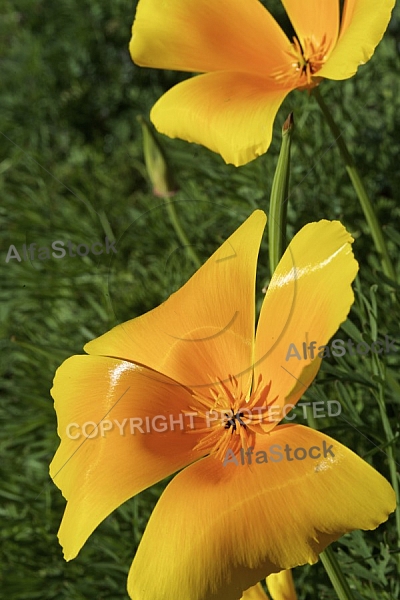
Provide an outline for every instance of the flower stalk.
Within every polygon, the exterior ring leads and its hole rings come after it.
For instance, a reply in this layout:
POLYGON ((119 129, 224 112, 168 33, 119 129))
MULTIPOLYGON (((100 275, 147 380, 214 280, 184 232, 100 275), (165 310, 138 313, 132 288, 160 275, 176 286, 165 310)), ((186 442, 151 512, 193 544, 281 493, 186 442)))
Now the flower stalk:
POLYGON ((186 251, 196 269, 201 266, 201 262, 189 241, 181 224, 171 197, 175 195, 177 191, 177 186, 175 182, 164 151, 158 141, 150 125, 143 117, 139 116, 137 119, 141 125, 143 138, 143 150, 146 168, 150 180, 153 187, 153 191, 154 195, 163 198, 170 222, 179 240, 186 251))
POLYGON ((273 274, 286 247, 286 228, 287 208, 289 184, 290 172, 290 160, 291 142, 294 126, 293 113, 290 113, 282 128, 282 140, 280 152, 271 191, 269 217, 268 222, 269 244, 269 262, 271 275, 273 274))
POLYGON ((332 548, 329 546, 321 553, 320 557, 326 571, 337 594, 339 600, 354 600, 354 597, 340 567, 332 548))
POLYGON ((165 205, 170 221, 179 240, 186 251, 196 269, 199 269, 201 265, 201 262, 195 251, 189 241, 184 230, 181 225, 175 208, 174 202, 169 199, 170 198, 165 198, 165 205))
POLYGON ((313 91, 313 95, 318 103, 326 121, 333 135, 338 148, 345 165, 346 170, 348 174, 358 198, 373 238, 374 244, 381 261, 384 274, 389 278, 395 282, 396 276, 387 248, 380 224, 376 216, 375 211, 353 159, 344 140, 342 133, 333 118, 329 109, 319 91, 317 86, 313 91))

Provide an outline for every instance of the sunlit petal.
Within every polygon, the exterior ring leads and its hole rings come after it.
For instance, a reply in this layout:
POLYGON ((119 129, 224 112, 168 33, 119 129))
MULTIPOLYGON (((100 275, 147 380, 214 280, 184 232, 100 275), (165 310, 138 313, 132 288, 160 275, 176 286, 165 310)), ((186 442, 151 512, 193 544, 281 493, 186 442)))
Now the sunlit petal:
POLYGON ((336 46, 318 75, 329 79, 340 80, 348 78, 355 74, 359 66, 367 62, 373 54, 376 47, 382 38, 390 20, 392 10, 395 4, 395 0, 345 0, 343 15, 339 39, 336 46))
POLYGON ((151 111, 151 120, 159 131, 175 139, 175 137, 200 144, 221 155, 226 162, 237 166, 245 164, 266 152, 271 142, 273 125, 277 111, 286 96, 292 88, 282 88, 275 81, 258 76, 235 72, 218 72, 198 76, 178 84, 161 97, 151 111))
POLYGON ((182 409, 188 409, 191 399, 190 392, 163 376, 133 364, 110 358, 90 356, 74 356, 63 363, 56 374, 52 393, 58 418, 58 433, 61 439, 61 444, 51 464, 50 472, 54 481, 68 501, 59 532, 59 538, 67 560, 74 558, 88 537, 103 519, 129 498, 199 458, 200 453, 192 450, 198 438, 197 434, 184 432, 190 429, 190 419, 182 415, 182 409))
POLYGON ((255 351, 255 382, 261 374, 264 382, 272 381, 270 399, 278 396, 275 406, 280 408, 298 400, 313 380, 319 368, 321 358, 316 358, 319 348, 327 343, 347 316, 354 299, 351 283, 355 278, 358 268, 351 249, 352 238, 339 221, 323 221, 308 224, 294 237, 279 264, 271 280, 263 303, 257 328, 255 351), (305 356, 303 343, 308 346, 312 341, 314 348, 312 356, 309 350, 305 356))
POLYGON ((288 39, 274 19, 258 0, 146 0, 141 0, 138 5, 136 16, 133 27, 130 48, 132 60, 141 66, 196 72, 230 70, 261 74, 270 72, 288 61, 287 51, 290 45, 288 39))
POLYGON ((225 465, 212 457, 201 459, 178 474, 168 486, 156 506, 143 536, 129 574, 128 589, 130 596, 136 600, 155 598, 159 600, 238 600, 247 589, 271 573, 303 564, 316 562, 319 554, 327 545, 353 529, 373 529, 388 518, 396 503, 394 491, 386 480, 369 465, 348 449, 326 435, 306 427, 286 425, 275 428, 271 434, 257 436, 251 466, 231 463, 225 465), (256 452, 266 452, 268 458, 274 450, 276 459, 279 445, 283 449, 287 443, 292 451, 292 460, 283 459, 277 462, 254 463, 261 456, 256 452), (322 450, 318 458, 293 459, 294 449, 303 448, 317 456, 316 448, 322 450))

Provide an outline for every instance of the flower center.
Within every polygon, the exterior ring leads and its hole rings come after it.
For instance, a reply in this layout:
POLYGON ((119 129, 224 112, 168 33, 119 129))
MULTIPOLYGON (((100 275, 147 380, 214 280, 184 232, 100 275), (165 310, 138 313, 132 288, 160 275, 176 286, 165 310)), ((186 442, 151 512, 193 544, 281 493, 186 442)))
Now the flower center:
POLYGON ((325 36, 322 40, 317 42, 314 38, 306 38, 301 46, 299 39, 293 36, 293 43, 289 52, 290 59, 292 60, 290 67, 278 71, 274 74, 274 78, 280 83, 302 89, 310 89, 319 84, 320 79, 315 76, 322 67, 326 60, 330 49, 325 36))
POLYGON ((262 380, 261 374, 252 392, 246 398, 236 377, 230 375, 226 381, 218 380, 218 384, 209 389, 208 393, 202 394, 193 393, 194 403, 190 408, 196 413, 195 427, 192 431, 198 433, 204 433, 204 437, 198 442, 194 449, 208 452, 222 461, 229 447, 237 455, 242 447, 246 452, 249 446, 254 446, 255 435, 266 433, 265 429, 270 430, 270 425, 273 421, 269 417, 269 407, 275 402, 277 397, 268 402, 268 397, 271 386, 271 381, 267 386, 262 380))

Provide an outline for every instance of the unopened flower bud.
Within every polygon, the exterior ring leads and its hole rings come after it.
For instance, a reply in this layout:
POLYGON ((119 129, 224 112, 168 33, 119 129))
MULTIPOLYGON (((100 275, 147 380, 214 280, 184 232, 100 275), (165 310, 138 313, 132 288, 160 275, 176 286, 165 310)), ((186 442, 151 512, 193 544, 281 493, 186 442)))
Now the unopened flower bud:
POLYGON ((173 196, 177 191, 177 186, 175 183, 164 152, 151 126, 143 117, 139 116, 137 119, 141 125, 143 137, 143 149, 146 168, 149 178, 153 187, 153 193, 157 196, 165 198, 173 196))

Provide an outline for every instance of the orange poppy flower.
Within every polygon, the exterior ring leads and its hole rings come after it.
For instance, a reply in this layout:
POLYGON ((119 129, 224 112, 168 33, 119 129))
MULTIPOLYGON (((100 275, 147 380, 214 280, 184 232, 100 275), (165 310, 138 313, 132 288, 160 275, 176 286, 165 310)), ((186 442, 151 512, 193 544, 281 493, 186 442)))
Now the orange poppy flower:
POLYGON ((276 411, 288 404, 295 404, 316 376, 321 358, 285 363, 288 346, 307 331, 309 339, 325 345, 346 318, 354 298, 351 285, 358 268, 351 251, 352 238, 339 222, 322 221, 306 225, 292 240, 269 284, 255 332, 255 284, 257 257, 266 220, 265 214, 258 209, 244 222, 182 288, 152 311, 118 326, 85 346, 86 356, 72 356, 57 370, 53 390, 61 443, 51 465, 51 475, 68 502, 58 535, 67 560, 72 559, 102 520, 129 498, 173 473, 180 471, 165 489, 150 518, 129 573, 128 590, 132 598, 167 600, 233 600, 269 574, 314 561, 327 545, 352 529, 375 529, 395 508, 395 495, 389 483, 369 465, 338 442, 316 430, 297 424, 277 425, 276 411), (300 447, 308 454, 277 461, 273 451, 287 446, 295 453, 300 447))
POLYGON ((387 27, 395 0, 345 0, 342 17, 340 22, 339 0, 282 0, 296 34, 292 43, 271 15, 258 0, 140 0, 132 31, 130 50, 133 61, 141 66, 204 73, 175 86, 159 99, 151 111, 151 119, 158 130, 166 135, 201 144, 220 154, 226 162, 239 166, 266 152, 271 142, 273 123, 278 109, 289 92, 297 88, 312 88, 323 78, 338 80, 349 78, 355 74, 359 65, 369 60, 387 27))

